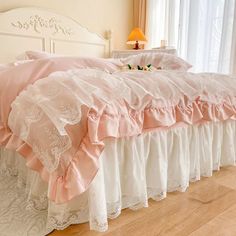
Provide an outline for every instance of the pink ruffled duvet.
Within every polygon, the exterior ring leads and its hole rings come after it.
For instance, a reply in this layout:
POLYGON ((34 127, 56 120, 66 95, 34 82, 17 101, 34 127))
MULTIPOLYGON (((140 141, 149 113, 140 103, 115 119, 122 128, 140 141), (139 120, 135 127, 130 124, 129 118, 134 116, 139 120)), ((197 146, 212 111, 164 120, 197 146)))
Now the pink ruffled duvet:
MULTIPOLYGON (((49 198, 58 203, 67 201, 80 194, 86 190, 96 174, 98 169, 98 159, 104 147, 103 139, 111 137, 118 138, 136 135, 159 128, 164 129, 179 125, 195 124, 208 121, 220 121, 236 118, 236 81, 228 76, 212 74, 194 74, 186 72, 165 71, 147 72, 134 71, 118 72, 111 74, 95 69, 78 69, 83 67, 77 59, 46 59, 22 65, 0 73, 0 140, 1 146, 16 150, 27 159, 27 165, 41 174, 42 178, 49 183, 49 198)), ((113 72, 120 66, 109 62, 113 72)))

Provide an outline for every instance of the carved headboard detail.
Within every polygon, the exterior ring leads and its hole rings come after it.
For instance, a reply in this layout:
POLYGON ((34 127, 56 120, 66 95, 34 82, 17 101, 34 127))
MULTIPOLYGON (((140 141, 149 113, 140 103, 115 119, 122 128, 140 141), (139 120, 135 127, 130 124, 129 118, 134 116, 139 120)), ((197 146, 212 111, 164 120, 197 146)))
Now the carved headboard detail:
POLYGON ((60 15, 44 9, 34 8, 17 8, 6 12, 0 13, 0 64, 14 60, 17 55, 27 50, 37 50, 66 55, 88 56, 103 57, 109 57, 111 50, 111 32, 107 31, 107 39, 103 38, 96 34, 91 32, 86 28, 82 26, 77 22, 68 17, 60 15))
POLYGON ((56 35, 60 33, 64 34, 65 35, 72 35, 73 33, 72 29, 68 27, 63 26, 63 23, 56 19, 57 18, 52 18, 46 19, 38 15, 31 15, 27 21, 23 21, 11 22, 12 26, 18 29, 25 30, 33 30, 37 33, 41 34, 42 32, 42 30, 47 29, 51 30, 52 34, 52 35, 56 35))

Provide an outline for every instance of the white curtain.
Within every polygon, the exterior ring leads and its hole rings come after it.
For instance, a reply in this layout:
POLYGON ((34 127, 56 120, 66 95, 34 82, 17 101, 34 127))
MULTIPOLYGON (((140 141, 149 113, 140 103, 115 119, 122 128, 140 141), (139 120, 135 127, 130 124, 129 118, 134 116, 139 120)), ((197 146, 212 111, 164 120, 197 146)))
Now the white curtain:
POLYGON ((177 48, 179 56, 189 61, 194 66, 193 71, 207 71, 225 73, 235 73, 236 53, 236 6, 235 8, 236 0, 148 0, 147 8, 148 24, 149 47, 154 47, 158 46, 161 39, 167 40, 169 45, 177 48))
POLYGON ((160 40, 167 40, 169 46, 177 47, 178 37, 179 13, 179 9, 180 1, 174 0, 147 0, 147 9, 146 32, 148 40, 146 47, 149 48, 160 47, 160 40))

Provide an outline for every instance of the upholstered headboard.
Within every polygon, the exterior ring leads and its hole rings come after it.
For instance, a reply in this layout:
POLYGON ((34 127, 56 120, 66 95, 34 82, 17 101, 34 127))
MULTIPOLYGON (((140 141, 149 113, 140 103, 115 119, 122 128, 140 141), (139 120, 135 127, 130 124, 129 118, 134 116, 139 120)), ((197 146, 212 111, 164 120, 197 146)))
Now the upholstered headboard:
POLYGON ((108 38, 106 39, 103 38, 94 33, 90 32, 84 27, 77 22, 65 16, 60 15, 44 9, 32 8, 16 8, 0 14, 0 63, 10 62, 15 59, 16 56, 27 50, 37 50, 60 54, 67 55, 88 56, 105 57, 109 56, 111 49, 111 34, 108 30, 107 34, 108 38))

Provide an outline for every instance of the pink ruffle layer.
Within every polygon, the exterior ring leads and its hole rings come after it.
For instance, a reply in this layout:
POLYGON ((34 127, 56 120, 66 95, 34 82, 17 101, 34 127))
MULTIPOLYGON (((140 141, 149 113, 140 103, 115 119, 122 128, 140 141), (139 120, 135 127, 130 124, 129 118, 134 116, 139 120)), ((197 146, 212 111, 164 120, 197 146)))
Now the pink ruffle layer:
POLYGON ((103 139, 110 137, 119 138, 138 135, 143 132, 158 129, 167 129, 181 125, 190 125, 197 124, 209 121, 224 121, 230 119, 236 120, 236 106, 230 103, 230 98, 221 104, 212 104, 199 100, 194 101, 191 105, 183 106, 179 104, 175 106, 160 108, 150 107, 138 112, 127 107, 126 112, 121 114, 113 114, 105 109, 101 115, 92 110, 89 111, 87 117, 87 124, 88 130, 66 170, 62 171, 58 170, 50 174, 48 172, 33 152, 30 146, 12 133, 10 129, 6 128, 0 122, 0 145, 10 149, 14 149, 26 159, 28 167, 40 173, 41 177, 48 182, 49 188, 48 197, 57 203, 63 203, 82 193, 87 190, 91 182, 95 176, 99 168, 98 159, 104 147, 103 139), (60 173, 64 173, 62 176, 60 173))

